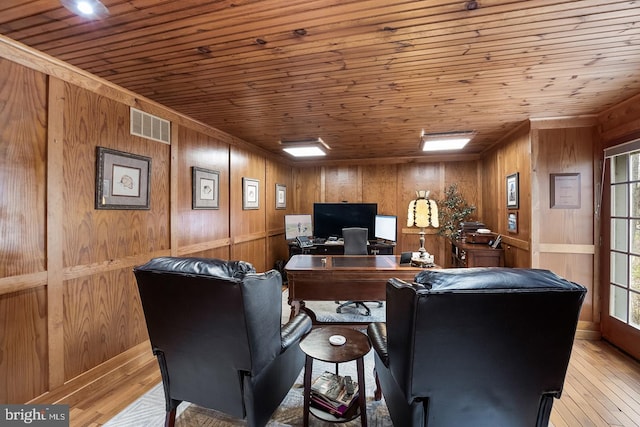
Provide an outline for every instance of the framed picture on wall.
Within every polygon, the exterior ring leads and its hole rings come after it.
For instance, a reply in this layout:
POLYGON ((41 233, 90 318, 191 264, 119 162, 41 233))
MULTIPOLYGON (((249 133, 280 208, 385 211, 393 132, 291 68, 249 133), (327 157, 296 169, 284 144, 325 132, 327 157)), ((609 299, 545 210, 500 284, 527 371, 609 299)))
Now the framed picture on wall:
POLYGON ((97 146, 96 158, 95 209, 138 209, 142 210, 150 208, 151 158, 97 146))
POLYGON ((250 178, 242 177, 243 191, 243 210, 259 209, 259 180, 250 178))
POLYGON ((506 192, 507 208, 512 209, 518 209, 519 205, 519 174, 517 173, 506 176, 506 192))
POLYGON ((217 171, 205 169, 193 166, 192 169, 192 209, 219 209, 219 179, 220 173, 217 171))
POLYGON ((550 208, 555 209, 579 209, 581 206, 581 194, 580 173, 552 173, 550 176, 550 208))
POLYGON ((275 208, 278 209, 286 209, 286 185, 279 184, 275 184, 275 197, 276 203, 275 208))
POLYGON ((509 212, 507 215, 507 231, 510 233, 518 233, 518 212, 509 212))

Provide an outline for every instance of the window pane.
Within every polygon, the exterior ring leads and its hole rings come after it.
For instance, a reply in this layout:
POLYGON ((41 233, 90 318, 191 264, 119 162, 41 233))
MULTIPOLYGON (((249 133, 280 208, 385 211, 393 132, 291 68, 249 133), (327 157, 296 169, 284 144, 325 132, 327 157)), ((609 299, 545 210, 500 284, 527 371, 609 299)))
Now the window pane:
POLYGON ((631 179, 629 179, 633 181, 637 180, 640 180, 640 152, 636 152, 631 154, 630 153, 631 173, 631 179))
POLYGON ((615 284, 622 286, 626 288, 628 285, 628 258, 626 254, 622 253, 615 252, 611 252, 611 276, 610 281, 615 284))
POLYGON ((611 186, 611 216, 628 216, 627 199, 628 188, 628 184, 625 183, 611 186))
POLYGON ((636 256, 630 255, 630 284, 630 288, 640 292, 640 257, 636 256))
POLYGON ((611 182, 614 183, 624 182, 628 181, 627 164, 628 159, 628 155, 619 155, 611 158, 612 173, 611 182))
POLYGON ((627 252, 628 236, 628 227, 627 229, 628 219, 612 219, 611 234, 611 249, 621 251, 627 252))
POLYGON ((631 298, 630 305, 630 315, 629 324, 637 328, 640 328, 640 294, 634 293, 629 294, 631 298))
POLYGON ((627 294, 626 290, 613 285, 611 285, 610 296, 610 315, 617 318, 622 321, 626 323, 627 321, 627 294))
POLYGON ((630 248, 630 252, 637 254, 640 254, 640 220, 636 219, 630 220, 631 228, 631 232, 630 239, 631 237, 630 248))
POLYGON ((640 217, 640 183, 636 182, 637 183, 632 183, 630 187, 631 189, 630 195, 631 199, 631 207, 630 212, 631 210, 630 216, 635 217, 640 217))

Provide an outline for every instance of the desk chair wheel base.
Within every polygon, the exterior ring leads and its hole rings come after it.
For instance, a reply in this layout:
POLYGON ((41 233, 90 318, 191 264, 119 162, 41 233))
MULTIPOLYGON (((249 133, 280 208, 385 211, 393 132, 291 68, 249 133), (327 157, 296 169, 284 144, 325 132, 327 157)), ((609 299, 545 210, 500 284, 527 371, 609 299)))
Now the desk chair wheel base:
MULTIPOLYGON (((366 311, 362 312, 358 312, 362 315, 365 316, 370 316, 371 312, 369 308, 361 301, 347 301, 347 302, 340 304, 336 309, 336 313, 342 313, 342 308, 349 305, 354 305, 356 308, 360 307, 364 309, 366 311)), ((382 306, 382 302, 378 302, 380 308, 382 306)))

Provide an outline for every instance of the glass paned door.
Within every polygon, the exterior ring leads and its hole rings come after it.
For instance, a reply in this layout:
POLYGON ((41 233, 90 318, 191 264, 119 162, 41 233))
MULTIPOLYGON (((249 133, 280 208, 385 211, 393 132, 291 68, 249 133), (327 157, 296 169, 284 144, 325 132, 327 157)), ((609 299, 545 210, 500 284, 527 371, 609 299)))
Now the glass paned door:
POLYGON ((611 206, 610 281, 609 315, 635 328, 640 329, 640 151, 619 154, 611 159, 611 206))

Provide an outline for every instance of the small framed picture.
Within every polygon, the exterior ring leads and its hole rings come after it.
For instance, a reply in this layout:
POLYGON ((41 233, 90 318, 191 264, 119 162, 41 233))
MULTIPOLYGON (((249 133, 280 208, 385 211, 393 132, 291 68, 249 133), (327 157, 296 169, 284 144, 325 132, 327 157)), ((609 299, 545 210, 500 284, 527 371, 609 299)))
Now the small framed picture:
POLYGON ((101 147, 97 147, 96 158, 95 209, 150 209, 150 202, 151 158, 101 147))
POLYGON ((581 194, 580 173, 554 173, 550 175, 550 208, 555 209, 579 209, 581 206, 581 194))
POLYGON ((275 208, 278 209, 286 209, 286 185, 280 184, 276 184, 275 187, 275 197, 276 203, 275 208))
POLYGON ((242 177, 243 191, 243 210, 259 209, 259 180, 250 178, 242 177))
POLYGON ((219 179, 220 175, 219 171, 209 170, 193 166, 192 169, 192 209, 219 209, 219 179))
POLYGON ((506 176, 506 192, 507 208, 512 209, 519 209, 519 174, 517 173, 506 176))
POLYGON ((509 212, 507 215, 507 231, 510 233, 514 233, 514 234, 518 233, 518 212, 509 212))

